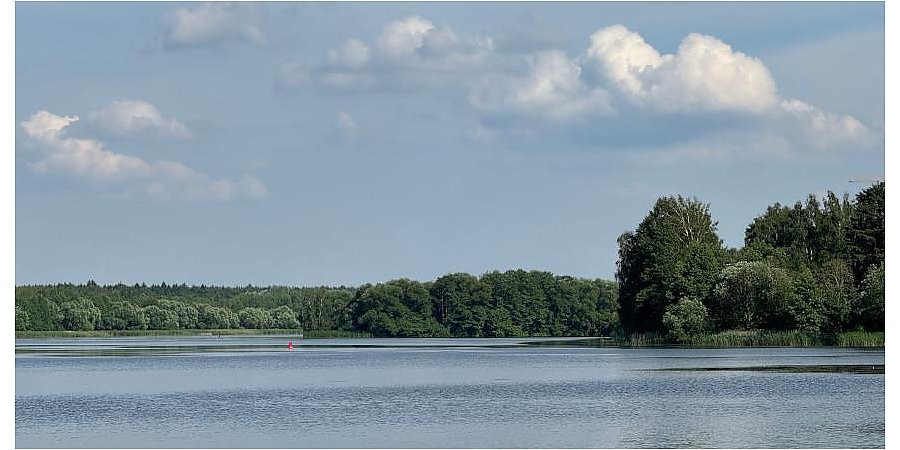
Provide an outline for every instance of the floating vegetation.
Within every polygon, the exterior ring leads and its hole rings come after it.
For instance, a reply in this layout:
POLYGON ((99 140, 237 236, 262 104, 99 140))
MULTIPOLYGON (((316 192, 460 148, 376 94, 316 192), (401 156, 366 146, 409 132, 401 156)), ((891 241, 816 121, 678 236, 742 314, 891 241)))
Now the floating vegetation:
POLYGON ((875 365, 783 365, 761 366, 739 367, 710 367, 676 368, 646 369, 650 371, 689 371, 696 372, 719 371, 742 371, 765 372, 790 373, 843 373, 866 374, 885 374, 885 364, 875 365))

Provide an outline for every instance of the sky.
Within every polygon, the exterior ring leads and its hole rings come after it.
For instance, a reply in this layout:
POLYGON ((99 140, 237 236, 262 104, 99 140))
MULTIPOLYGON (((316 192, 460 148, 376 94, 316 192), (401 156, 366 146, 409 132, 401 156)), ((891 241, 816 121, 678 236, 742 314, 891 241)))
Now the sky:
POLYGON ((522 268, 590 278, 614 278, 618 235, 637 226, 659 196, 680 194, 708 202, 726 246, 741 247, 745 227, 771 203, 791 203, 830 190, 853 195, 867 184, 847 180, 884 176, 884 3, 410 3, 20 3, 16 3, 15 77, 16 284, 69 282, 258 285, 356 285, 402 277, 425 281, 454 271, 474 273, 522 268))

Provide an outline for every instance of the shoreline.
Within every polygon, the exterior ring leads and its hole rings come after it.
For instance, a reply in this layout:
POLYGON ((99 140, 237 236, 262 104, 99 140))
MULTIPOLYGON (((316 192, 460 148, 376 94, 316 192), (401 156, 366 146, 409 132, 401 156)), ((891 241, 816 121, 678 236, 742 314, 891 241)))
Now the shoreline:
MULTIPOLYGON (((828 347, 865 348, 885 348, 885 332, 862 332, 858 331, 839 333, 835 335, 817 335, 801 332, 757 331, 730 331, 694 337, 687 342, 680 343, 672 342, 663 336, 650 334, 644 335, 586 337, 570 336, 510 336, 503 339, 520 339, 530 346, 624 347, 629 348, 749 348, 783 347, 804 348, 828 347), (526 342, 539 337, 540 341, 526 342)), ((262 329, 198 329, 194 330, 103 330, 81 331, 16 331, 15 339, 54 339, 144 337, 155 337, 282 336, 298 339, 363 339, 376 338, 367 333, 329 330, 262 329)), ((405 340, 412 339, 492 339, 481 337, 394 337, 389 339, 405 340)))

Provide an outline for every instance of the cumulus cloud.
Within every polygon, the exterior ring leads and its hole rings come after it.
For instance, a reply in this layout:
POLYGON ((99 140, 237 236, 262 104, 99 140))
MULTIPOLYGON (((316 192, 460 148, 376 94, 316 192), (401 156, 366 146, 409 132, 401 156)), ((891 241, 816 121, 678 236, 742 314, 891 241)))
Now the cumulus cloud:
POLYGON ((175 48, 192 47, 216 44, 229 41, 246 41, 258 44, 264 42, 264 34, 262 30, 263 15, 261 10, 251 3, 209 2, 193 7, 176 8, 165 19, 167 28, 163 38, 163 44, 168 48, 175 48))
POLYGON ((786 114, 797 120, 808 137, 816 146, 822 148, 836 145, 857 143, 864 144, 870 144, 877 138, 872 131, 852 116, 831 114, 800 100, 792 99, 781 101, 780 107, 786 114))
POLYGON ((370 56, 370 52, 368 47, 363 42, 356 39, 349 39, 342 47, 338 49, 329 50, 327 57, 327 62, 329 66, 356 69, 363 67, 369 62, 370 56))
POLYGON ((530 61, 531 69, 525 77, 506 77, 502 76, 488 77, 472 90, 469 95, 470 102, 477 109, 483 112, 497 114, 525 114, 559 120, 588 116, 592 113, 611 114, 614 110, 604 89, 590 88, 581 79, 581 68, 560 51, 554 50, 537 53, 530 61))
POLYGON ((314 82, 319 86, 332 89, 351 90, 379 86, 430 86, 470 82, 473 74, 481 72, 492 63, 493 39, 458 34, 448 26, 439 26, 428 20, 415 15, 388 23, 370 44, 358 39, 349 39, 341 47, 327 51, 324 61, 309 70, 314 82))
POLYGON ((758 59, 733 50, 730 46, 713 37, 699 34, 689 34, 680 44, 677 53, 661 55, 638 34, 619 24, 598 30, 590 37, 590 46, 585 53, 584 61, 591 65, 632 101, 665 111, 732 111, 758 113, 770 110, 779 104, 775 83, 765 65, 758 59))
POLYGON ((762 135, 782 137, 762 141, 785 143, 797 148, 842 148, 850 144, 869 145, 880 137, 854 117, 834 115, 802 101, 781 98, 775 80, 762 60, 741 52, 715 37, 694 33, 683 38, 674 54, 663 54, 636 32, 621 25, 602 27, 588 37, 589 44, 581 54, 571 58, 560 50, 524 46, 517 52, 509 46, 497 51, 492 37, 461 34, 449 27, 418 16, 391 21, 371 40, 350 39, 342 46, 328 51, 321 62, 310 67, 299 64, 284 66, 276 84, 295 87, 310 86, 361 93, 381 89, 441 89, 452 95, 463 95, 478 114, 480 135, 497 137, 497 133, 486 133, 489 127, 517 129, 516 120, 531 127, 538 122, 576 126, 566 135, 593 138, 602 130, 605 143, 637 148, 642 144, 620 142, 619 136, 647 136, 648 122, 665 125, 687 122, 689 130, 676 130, 669 134, 670 143, 683 143, 717 131, 755 129, 762 135), (718 123, 716 130, 709 129, 712 122, 718 123))
POLYGON ((712 114, 727 112, 747 115, 764 125, 761 133, 778 133, 779 148, 842 148, 850 144, 866 146, 877 141, 877 135, 854 117, 831 114, 800 100, 781 98, 777 91, 776 83, 762 61, 735 50, 721 40, 701 34, 691 34, 684 38, 675 54, 661 54, 638 34, 619 24, 600 29, 591 35, 590 44, 581 59, 585 66, 591 67, 608 85, 610 89, 636 107, 662 113, 712 114))
POLYGON ((383 31, 377 40, 378 48, 387 55, 395 57, 414 54, 417 50, 423 46, 429 33, 435 29, 434 24, 430 21, 416 16, 394 21, 385 26, 383 31))
POLYGON ((187 127, 176 119, 164 117, 152 104, 139 100, 122 100, 114 101, 105 108, 89 113, 89 121, 96 126, 116 136, 124 136, 145 135, 161 137, 186 138, 191 135, 187 127))
POLYGON ((40 158, 29 165, 35 172, 48 174, 52 173, 74 176, 99 185, 114 187, 127 191, 139 191, 152 197, 196 201, 223 201, 238 197, 260 198, 268 195, 265 186, 258 180, 248 175, 243 176, 237 180, 214 179, 179 162, 171 161, 149 162, 139 157, 118 153, 106 148, 103 143, 92 139, 75 138, 66 136, 66 129, 79 120, 79 116, 60 116, 47 111, 39 111, 20 124, 26 135, 31 138, 40 154, 40 158))

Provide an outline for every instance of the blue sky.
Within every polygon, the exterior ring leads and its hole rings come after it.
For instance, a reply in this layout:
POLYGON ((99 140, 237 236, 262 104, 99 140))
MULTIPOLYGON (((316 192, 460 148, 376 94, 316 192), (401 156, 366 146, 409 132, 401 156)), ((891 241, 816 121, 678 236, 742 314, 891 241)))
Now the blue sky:
POLYGON ((446 273, 527 268, 586 277, 614 277, 617 235, 636 226, 660 194, 685 194, 709 202, 726 245, 741 246, 745 226, 772 202, 794 202, 810 193, 857 192, 849 177, 884 175, 884 3, 264 3, 242 4, 164 3, 39 3, 16 3, 16 282, 173 282, 227 284, 353 285, 402 277, 427 280, 446 273))

